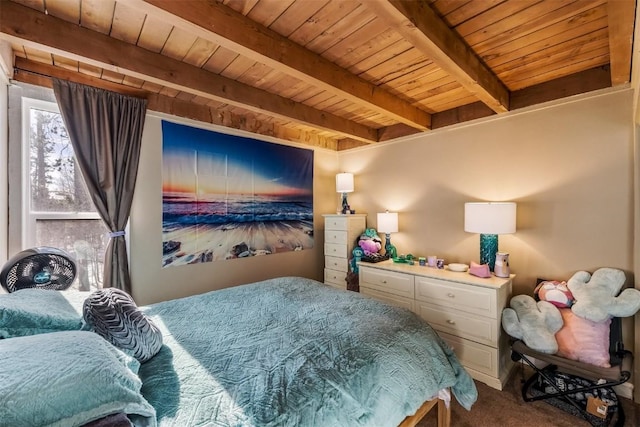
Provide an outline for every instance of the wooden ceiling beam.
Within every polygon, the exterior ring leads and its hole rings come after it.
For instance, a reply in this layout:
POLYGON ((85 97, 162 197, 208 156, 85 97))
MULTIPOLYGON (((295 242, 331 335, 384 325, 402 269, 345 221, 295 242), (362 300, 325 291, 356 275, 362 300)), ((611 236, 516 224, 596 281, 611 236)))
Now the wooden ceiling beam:
POLYGON ((378 129, 378 138, 380 142, 386 141, 419 133, 415 130, 403 124, 398 124, 378 129))
POLYGON ((513 110, 547 102, 589 92, 611 87, 611 66, 605 65, 576 73, 518 90, 512 92, 511 97, 511 106, 513 110))
POLYGON ((426 0, 369 0, 364 4, 394 28, 430 59, 453 77, 464 87, 495 112, 505 112, 509 110, 509 91, 493 72, 487 67, 459 35, 442 20, 429 5, 426 0))
MULTIPOLYGON (((611 86, 610 66, 597 67, 519 90, 511 92, 510 104, 511 111, 555 100, 602 89, 611 86)), ((433 130, 477 119, 491 116, 496 114, 480 101, 433 114, 432 119, 433 130)), ((339 146, 343 145, 341 140, 339 146)))
POLYGON ((317 87, 335 94, 350 101, 420 130, 429 130, 431 123, 430 114, 400 98, 356 75, 315 53, 293 42, 276 32, 253 21, 220 2, 209 1, 183 2, 172 0, 127 0, 126 4, 137 8, 196 35, 225 47, 232 51, 317 87))
POLYGON ((179 61, 112 38, 106 35, 90 30, 12 2, 4 1, 0 10, 0 38, 59 55, 88 64, 178 90, 240 107, 252 111, 294 121, 369 143, 377 141, 377 130, 366 126, 252 87, 179 61))
MULTIPOLYGON (((13 79, 21 81, 21 74, 26 73, 34 74, 49 78, 53 77, 110 91, 133 97, 144 98, 148 98, 149 92, 143 89, 113 82, 96 77, 91 75, 79 73, 68 69, 44 63, 31 60, 21 57, 16 57, 15 60, 14 74, 13 79)), ((44 86, 49 87, 49 85, 44 86)))
POLYGON ((358 141, 351 139, 347 138, 342 140, 338 141, 337 147, 337 151, 343 151, 352 149, 360 147, 367 145, 368 144, 364 144, 360 141, 358 141))
MULTIPOLYGON (((288 129, 273 123, 266 123, 227 111, 151 92, 122 84, 114 83, 92 76, 75 72, 59 67, 17 57, 13 79, 22 82, 52 88, 51 78, 53 77, 103 89, 130 96, 144 98, 148 100, 147 108, 148 110, 245 131, 255 134, 273 137, 294 142, 304 141, 306 145, 337 151, 338 140, 324 137, 302 131, 295 135, 288 129)), ((367 143, 360 141, 361 145, 367 143)))
POLYGON ((632 54, 636 2, 627 0, 609 0, 607 4, 608 27, 609 33, 609 43, 611 74, 611 82, 613 86, 624 84, 631 81, 631 58, 632 54))

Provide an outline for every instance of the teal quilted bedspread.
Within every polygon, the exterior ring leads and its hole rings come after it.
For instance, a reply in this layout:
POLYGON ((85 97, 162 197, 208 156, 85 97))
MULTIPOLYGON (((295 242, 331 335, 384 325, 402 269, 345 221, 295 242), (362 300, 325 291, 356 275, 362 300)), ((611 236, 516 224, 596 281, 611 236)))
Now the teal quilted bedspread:
POLYGON ((450 387, 461 405, 469 409, 478 396, 475 385, 454 354, 427 324, 410 311, 393 307, 352 292, 337 290, 312 280, 291 277, 274 279, 150 305, 142 308, 163 331, 165 344, 159 354, 142 365, 139 374, 143 382, 142 394, 156 409, 159 426, 395 426, 443 388, 450 387))

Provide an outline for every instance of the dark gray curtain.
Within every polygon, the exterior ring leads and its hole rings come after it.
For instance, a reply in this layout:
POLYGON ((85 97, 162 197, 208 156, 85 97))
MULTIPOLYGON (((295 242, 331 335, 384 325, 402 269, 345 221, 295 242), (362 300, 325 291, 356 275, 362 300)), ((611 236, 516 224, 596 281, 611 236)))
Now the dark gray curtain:
POLYGON ((103 287, 115 287, 131 293, 131 283, 128 264, 124 229, 128 221, 134 192, 138 166, 142 132, 145 118, 147 100, 126 96, 104 90, 53 78, 54 92, 64 120, 81 171, 96 209, 110 231, 110 240, 106 250, 103 287))

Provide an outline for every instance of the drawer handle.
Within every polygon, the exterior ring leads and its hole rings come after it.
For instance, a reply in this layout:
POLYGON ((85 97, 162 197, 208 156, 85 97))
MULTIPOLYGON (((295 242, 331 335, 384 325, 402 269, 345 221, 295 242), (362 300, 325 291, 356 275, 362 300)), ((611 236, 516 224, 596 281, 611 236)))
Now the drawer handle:
POLYGON ((450 298, 455 298, 455 294, 451 293, 449 293, 446 295, 450 298))
POLYGON ((382 285, 383 284, 387 284, 387 281, 385 280, 381 280, 382 285))
POLYGON ((447 323, 451 325, 454 325, 455 323, 455 321, 450 319, 446 321, 448 322, 447 323))

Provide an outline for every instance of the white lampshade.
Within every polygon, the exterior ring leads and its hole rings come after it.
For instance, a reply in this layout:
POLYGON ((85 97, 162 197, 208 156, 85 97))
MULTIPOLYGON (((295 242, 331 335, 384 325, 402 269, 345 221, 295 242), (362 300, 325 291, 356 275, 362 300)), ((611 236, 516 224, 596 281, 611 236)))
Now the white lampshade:
POLYGON ((486 234, 508 234, 516 232, 516 203, 512 202, 481 202, 477 203, 465 203, 465 218, 464 229, 466 232, 486 234))
POLYGON ((388 212, 383 213, 377 213, 377 231, 383 233, 393 233, 398 232, 398 212, 388 212))
POLYGON ((340 173, 336 175, 336 192, 341 193, 346 193, 354 191, 354 177, 352 173, 340 173))

